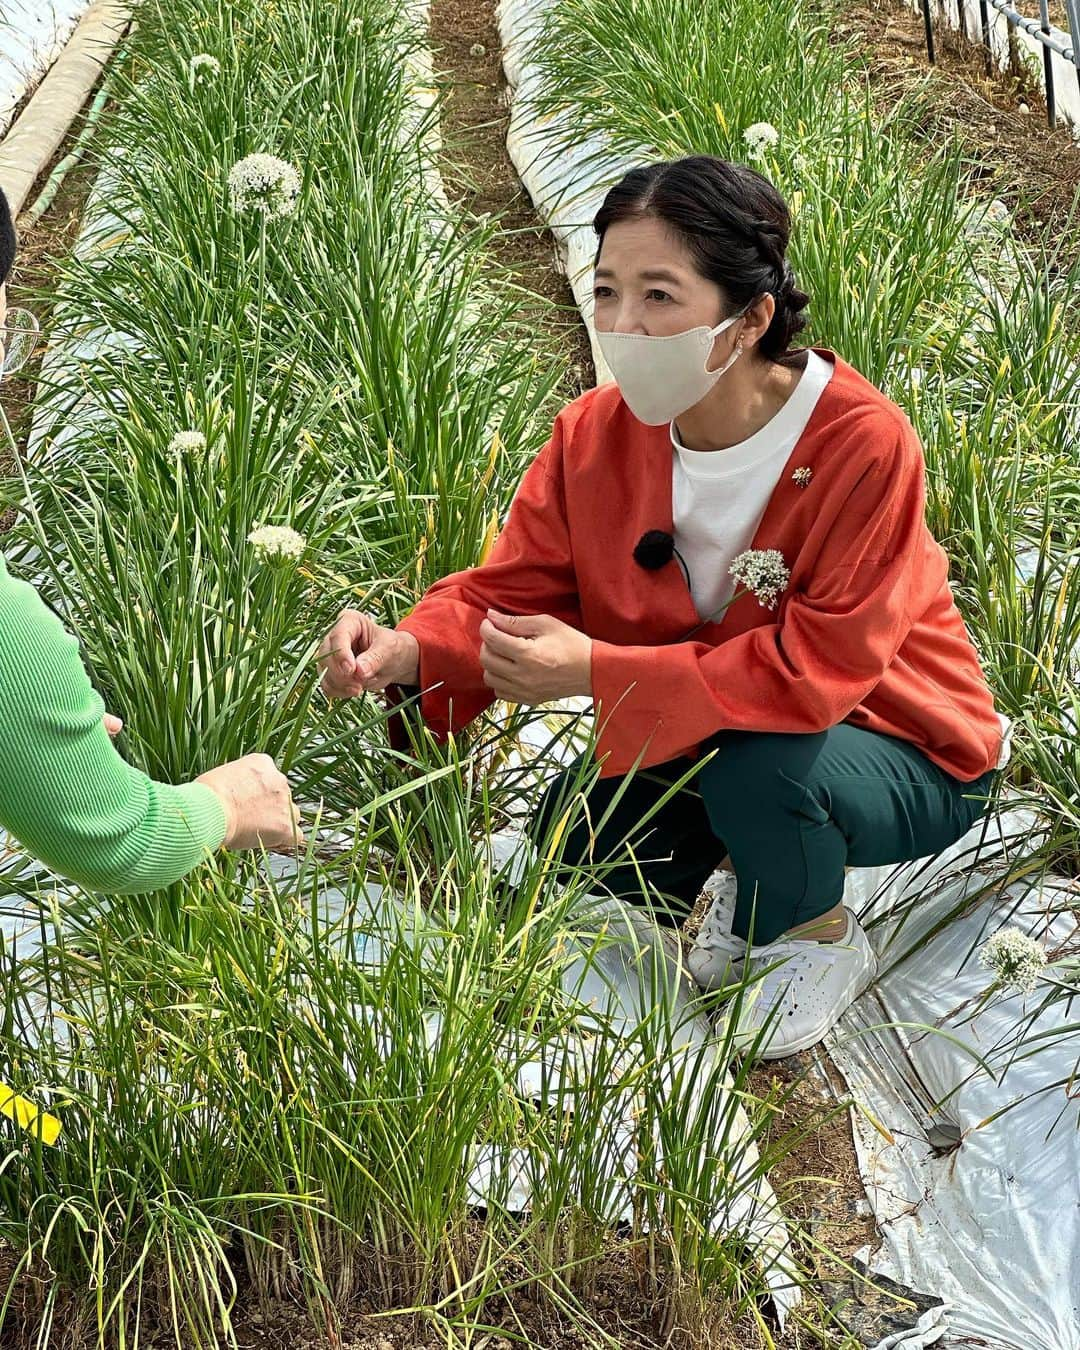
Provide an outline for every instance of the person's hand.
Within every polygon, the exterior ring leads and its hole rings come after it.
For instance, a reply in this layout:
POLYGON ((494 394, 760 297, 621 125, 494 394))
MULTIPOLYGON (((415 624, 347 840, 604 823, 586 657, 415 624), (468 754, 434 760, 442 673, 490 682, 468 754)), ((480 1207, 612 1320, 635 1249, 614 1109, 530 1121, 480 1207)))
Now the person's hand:
POLYGON ((591 693, 592 640, 578 630, 548 615, 510 616, 489 608, 479 630, 482 641, 480 654, 484 683, 499 697, 516 703, 538 704, 565 697, 591 693))
POLYGON ((361 692, 382 690, 391 684, 417 684, 419 679, 419 643, 411 634, 379 625, 368 615, 352 609, 345 609, 322 643, 317 659, 324 667, 321 684, 328 697, 343 699, 358 696, 361 692))
POLYGON ((105 713, 103 719, 104 726, 109 736, 113 738, 119 735, 123 728, 123 721, 119 718, 109 713, 105 713))
POLYGON ((213 790, 224 806, 226 821, 225 847, 236 850, 256 848, 261 845, 269 849, 290 850, 304 843, 299 827, 299 811, 293 803, 290 784, 268 755, 255 753, 205 772, 195 780, 213 790))

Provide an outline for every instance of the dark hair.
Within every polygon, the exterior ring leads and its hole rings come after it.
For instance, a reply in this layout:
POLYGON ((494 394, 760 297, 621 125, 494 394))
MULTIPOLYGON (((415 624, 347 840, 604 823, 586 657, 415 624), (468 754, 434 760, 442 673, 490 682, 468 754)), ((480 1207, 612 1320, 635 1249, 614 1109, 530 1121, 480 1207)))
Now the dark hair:
POLYGON ((606 229, 615 222, 652 216, 667 225, 690 252, 697 272, 720 287, 736 313, 767 292, 777 300, 773 319, 757 345, 764 356, 778 362, 788 357, 791 339, 807 325, 801 313, 809 303, 809 296, 800 289, 785 254, 791 229, 790 213, 782 196, 765 177, 749 166, 703 154, 634 168, 609 190, 592 224, 599 237, 597 263, 606 229))
POLYGON ((0 189, 0 286, 6 281, 13 267, 16 248, 16 236, 8 201, 2 189, 0 189))

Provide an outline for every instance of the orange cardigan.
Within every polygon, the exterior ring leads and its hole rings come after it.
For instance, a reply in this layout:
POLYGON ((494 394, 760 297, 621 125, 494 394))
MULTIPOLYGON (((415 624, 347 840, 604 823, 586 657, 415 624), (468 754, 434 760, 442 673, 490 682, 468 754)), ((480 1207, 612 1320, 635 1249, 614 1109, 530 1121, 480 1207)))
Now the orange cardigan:
MULTIPOLYGON (((400 625, 420 642, 421 716, 440 741, 475 718, 494 698, 482 681, 478 629, 488 605, 509 613, 550 614, 593 638, 591 678, 602 778, 627 773, 641 753, 641 768, 697 752, 702 740, 723 729, 812 734, 842 722, 908 740, 955 778, 970 783, 997 762, 1002 732, 985 677, 947 581, 948 559, 925 523, 925 464, 918 437, 903 411, 830 349, 814 348, 836 368, 774 489, 751 547, 780 550, 791 577, 771 610, 743 588, 721 617, 684 642, 677 639, 700 622, 678 562, 648 572, 634 562, 631 552, 644 531, 672 529, 672 449, 668 426, 647 427, 632 416, 612 382, 589 391, 558 413, 551 438, 528 467, 487 561, 434 583, 400 625), (792 475, 803 466, 812 472, 804 487, 792 475)), ((403 746, 402 728, 392 721, 391 740, 403 746)))

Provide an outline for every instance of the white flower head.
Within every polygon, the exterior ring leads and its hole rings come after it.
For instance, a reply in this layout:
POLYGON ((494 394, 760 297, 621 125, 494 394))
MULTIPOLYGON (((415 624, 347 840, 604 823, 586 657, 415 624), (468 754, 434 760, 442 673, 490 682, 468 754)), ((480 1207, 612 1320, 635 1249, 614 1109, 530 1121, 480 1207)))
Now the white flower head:
POLYGON ((199 430, 185 430, 175 433, 168 445, 169 452, 177 455, 198 454, 205 450, 207 443, 206 436, 199 430))
POLYGON ((293 165, 273 155, 256 153, 247 156, 236 163, 229 174, 228 183, 233 209, 239 213, 256 212, 270 219, 291 215, 295 209, 301 186, 300 174, 293 165))
POLYGON ((757 122, 747 127, 743 133, 743 137, 748 146, 751 155, 758 158, 763 157, 766 148, 776 145, 780 139, 778 131, 770 122, 757 122))
POLYGON ((1006 927, 991 935, 983 945, 979 955, 980 964, 990 969, 1001 983, 1027 993, 1034 989, 1046 964, 1045 955, 1037 942, 1018 928, 1006 927))
POLYGON ((258 556, 265 560, 298 560, 303 554, 306 548, 306 540, 300 533, 288 526, 263 525, 255 528, 248 534, 248 540, 258 556))
POLYGON ((748 588, 765 608, 774 609, 779 595, 788 584, 789 574, 781 552, 775 549, 761 550, 750 549, 736 556, 729 567, 729 573, 748 588))
POLYGON ((364 21, 362 17, 356 17, 349 20, 347 27, 348 35, 356 37, 363 36, 365 29, 364 21))
POLYGON ((221 65, 217 58, 207 53, 200 53, 190 59, 188 71, 190 84, 194 87, 199 84, 207 83, 221 73, 221 65))
POLYGON ((481 57, 485 55, 487 50, 484 44, 477 42, 470 47, 470 55, 474 57, 481 57))

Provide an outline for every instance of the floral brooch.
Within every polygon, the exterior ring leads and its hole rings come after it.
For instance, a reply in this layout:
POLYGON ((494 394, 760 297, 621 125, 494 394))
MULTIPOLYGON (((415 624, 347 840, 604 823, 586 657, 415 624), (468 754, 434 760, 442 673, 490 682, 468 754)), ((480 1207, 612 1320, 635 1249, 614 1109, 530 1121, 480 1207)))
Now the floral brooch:
POLYGON ((807 487, 812 477, 812 469, 806 465, 795 469, 792 476, 796 484, 800 487, 807 487))

